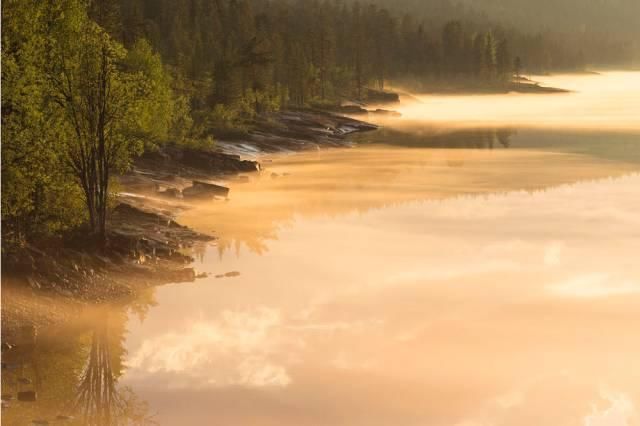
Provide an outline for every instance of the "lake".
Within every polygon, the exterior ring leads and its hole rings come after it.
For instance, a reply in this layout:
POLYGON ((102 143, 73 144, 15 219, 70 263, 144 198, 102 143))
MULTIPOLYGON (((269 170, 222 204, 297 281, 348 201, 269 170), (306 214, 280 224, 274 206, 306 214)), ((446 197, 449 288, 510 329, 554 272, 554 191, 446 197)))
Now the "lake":
POLYGON ((195 248, 195 269, 210 274, 205 279, 155 288, 132 306, 89 309, 63 329, 41 330, 29 355, 37 383, 39 402, 16 402, 2 414, 9 425, 41 418, 73 425, 81 417, 67 411, 75 400, 97 401, 93 415, 105 422, 154 422, 171 425, 586 425, 632 425, 640 423, 640 149, 640 72, 609 73, 539 77, 545 85, 566 88, 572 93, 544 95, 415 96, 400 105, 401 118, 370 117, 384 128, 354 137, 354 147, 262 157, 264 170, 242 183, 233 181, 229 199, 194 205, 178 221, 219 238, 216 243, 195 248))

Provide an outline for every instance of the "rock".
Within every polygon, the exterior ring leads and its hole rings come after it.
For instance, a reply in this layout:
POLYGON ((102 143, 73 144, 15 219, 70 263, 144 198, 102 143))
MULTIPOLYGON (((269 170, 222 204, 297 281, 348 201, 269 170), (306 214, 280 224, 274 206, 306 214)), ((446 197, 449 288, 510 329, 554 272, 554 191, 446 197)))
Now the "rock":
POLYGON ((222 153, 203 150, 185 149, 182 155, 181 162, 190 167, 210 173, 231 172, 250 172, 259 170, 259 165, 256 161, 241 160, 239 156, 222 153))
POLYGON ((73 420, 74 418, 73 416, 65 415, 57 415, 56 418, 56 420, 66 421, 73 420))
POLYGON ((192 268, 185 268, 166 272, 165 276, 168 282, 192 282, 195 280, 196 276, 195 270, 192 268))
POLYGON ((182 193, 179 189, 175 188, 168 188, 162 191, 158 191, 158 195, 168 198, 181 198, 182 194, 182 193))
POLYGON ((195 275, 195 278, 198 279, 205 278, 209 275, 205 272, 201 272, 203 273, 199 273, 195 275))
POLYGON ((37 400, 37 395, 35 391, 21 391, 23 392, 18 392, 17 397, 18 401, 31 402, 33 402, 37 400))
POLYGON ((193 186, 184 189, 182 192, 184 198, 212 198, 216 196, 227 197, 229 193, 229 188, 222 186, 195 180, 193 182, 193 186))
POLYGON ((376 110, 372 112, 378 115, 382 115, 394 117, 400 117, 403 115, 402 114, 396 111, 381 109, 376 109, 376 110))
POLYGON ((240 272, 236 271, 231 271, 223 274, 219 274, 215 275, 215 278, 219 279, 222 278, 227 278, 240 276, 240 272))
POLYGON ((367 110, 358 105, 348 104, 350 105, 342 105, 338 107, 335 108, 335 112, 342 114, 357 115, 361 115, 368 114, 367 110))

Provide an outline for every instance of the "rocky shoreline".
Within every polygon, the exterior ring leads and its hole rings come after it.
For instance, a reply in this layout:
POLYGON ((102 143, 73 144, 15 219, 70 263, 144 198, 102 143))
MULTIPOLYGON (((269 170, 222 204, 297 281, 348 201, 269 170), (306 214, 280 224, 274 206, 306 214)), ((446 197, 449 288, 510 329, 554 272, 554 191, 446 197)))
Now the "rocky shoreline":
POLYGON ((377 126, 328 112, 301 110, 282 112, 260 117, 247 137, 238 141, 220 141, 211 149, 198 149, 170 146, 143 155, 136 160, 131 171, 119 178, 120 193, 117 198, 117 204, 109 218, 107 245, 98 248, 86 242, 82 231, 58 241, 28 245, 10 253, 3 253, 2 283, 3 287, 3 336, 10 332, 11 324, 39 326, 38 322, 55 321, 42 312, 36 313, 23 305, 19 310, 12 298, 12 289, 41 296, 61 298, 80 303, 100 303, 129 300, 149 287, 168 283, 193 281, 202 275, 189 266, 193 260, 187 253, 190 247, 215 241, 214 236, 201 234, 179 224, 174 220, 181 210, 188 208, 187 200, 225 198, 231 188, 219 184, 220 180, 227 182, 241 181, 244 173, 260 173, 262 167, 257 160, 261 153, 290 152, 327 147, 348 146, 351 142, 346 138, 351 133, 374 130, 377 126))

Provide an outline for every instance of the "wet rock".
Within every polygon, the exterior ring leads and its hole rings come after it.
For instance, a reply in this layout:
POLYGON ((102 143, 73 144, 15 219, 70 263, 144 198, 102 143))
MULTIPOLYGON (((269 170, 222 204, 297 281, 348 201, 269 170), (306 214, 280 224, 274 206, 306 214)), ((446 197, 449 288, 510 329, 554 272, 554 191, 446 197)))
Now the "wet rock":
POLYGON ((200 181, 194 180, 192 186, 184 189, 182 192, 184 198, 212 198, 216 196, 227 197, 229 193, 229 188, 219 185, 204 182, 200 181))
POLYGON ((239 156, 231 155, 213 151, 185 149, 182 156, 182 161, 185 165, 211 173, 228 172, 250 172, 259 170, 259 165, 256 161, 241 160, 239 156))
POLYGON ((219 279, 222 278, 228 278, 240 276, 240 272, 236 271, 231 271, 223 274, 219 274, 215 275, 215 278, 219 279))
POLYGON ((158 195, 168 198, 180 198, 182 197, 182 193, 179 189, 175 188, 168 188, 162 191, 158 191, 158 195))
POLYGON ((379 115, 394 117, 400 117, 403 115, 402 114, 396 111, 383 109, 377 109, 372 113, 379 115))
POLYGON ((56 420, 65 421, 69 421, 74 419, 74 417, 73 416, 65 415, 57 415, 56 418, 56 420))
MULTIPOLYGON (((221 175, 242 172, 252 172, 261 170, 258 162, 249 160, 242 160, 239 156, 225 153, 211 149, 195 149, 176 146, 166 146, 155 152, 146 152, 136 159, 136 177, 140 178, 140 169, 154 170, 141 177, 142 181, 151 181, 155 179, 162 181, 166 180, 163 175, 172 175, 179 174, 183 175, 186 170, 190 175, 206 174, 221 175)), ((127 176, 134 177, 133 171, 127 176)))
POLYGON ((166 272, 165 276, 168 282, 192 282, 195 280, 196 276, 195 270, 192 268, 185 268, 166 272))
POLYGON ((21 391, 23 392, 18 392, 17 397, 18 401, 29 402, 33 402, 37 400, 37 395, 35 391, 21 391))

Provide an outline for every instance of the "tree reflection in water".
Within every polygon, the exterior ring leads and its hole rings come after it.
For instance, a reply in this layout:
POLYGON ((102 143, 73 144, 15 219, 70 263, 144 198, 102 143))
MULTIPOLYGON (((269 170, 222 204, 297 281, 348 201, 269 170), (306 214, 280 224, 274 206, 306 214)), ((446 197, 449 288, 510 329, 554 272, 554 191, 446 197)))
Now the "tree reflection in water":
MULTIPOLYGON (((83 424, 95 426, 118 425, 145 425, 156 424, 148 412, 148 406, 146 402, 139 399, 130 388, 118 386, 118 380, 122 373, 122 360, 125 354, 122 344, 124 332, 124 318, 117 318, 113 325, 110 321, 114 315, 105 308, 102 313, 103 320, 96 322, 91 335, 91 345, 85 365, 78 384, 74 411, 83 418, 83 424)), ((118 312, 117 317, 125 317, 118 312)))
MULTIPOLYGON (((5 328, 2 335, 14 344, 2 351, 2 393, 3 399, 2 424, 23 425, 34 423, 102 426, 113 425, 144 425, 155 424, 145 401, 138 398, 131 389, 118 383, 124 372, 126 325, 129 317, 136 317, 142 321, 150 307, 155 304, 153 288, 141 293, 139 297, 125 306, 105 306, 77 311, 63 300, 48 298, 41 300, 31 299, 35 306, 46 302, 51 309, 63 316, 70 313, 75 315, 74 320, 50 327, 18 327, 14 329, 5 328), (23 396, 25 391, 29 393, 29 399, 23 396)), ((28 322, 20 317, 21 312, 7 313, 7 323, 23 324, 28 322)), ((21 296, 11 289, 3 290, 3 303, 12 298, 19 300, 21 296)))
POLYGON ((459 149, 492 149, 500 147, 508 149, 511 145, 511 138, 518 133, 517 129, 508 127, 489 127, 449 129, 412 124, 408 124, 406 128, 400 127, 393 127, 383 128, 373 133, 355 135, 353 139, 363 143, 382 143, 390 145, 423 148, 459 149), (500 144, 498 147, 496 142, 500 144))

